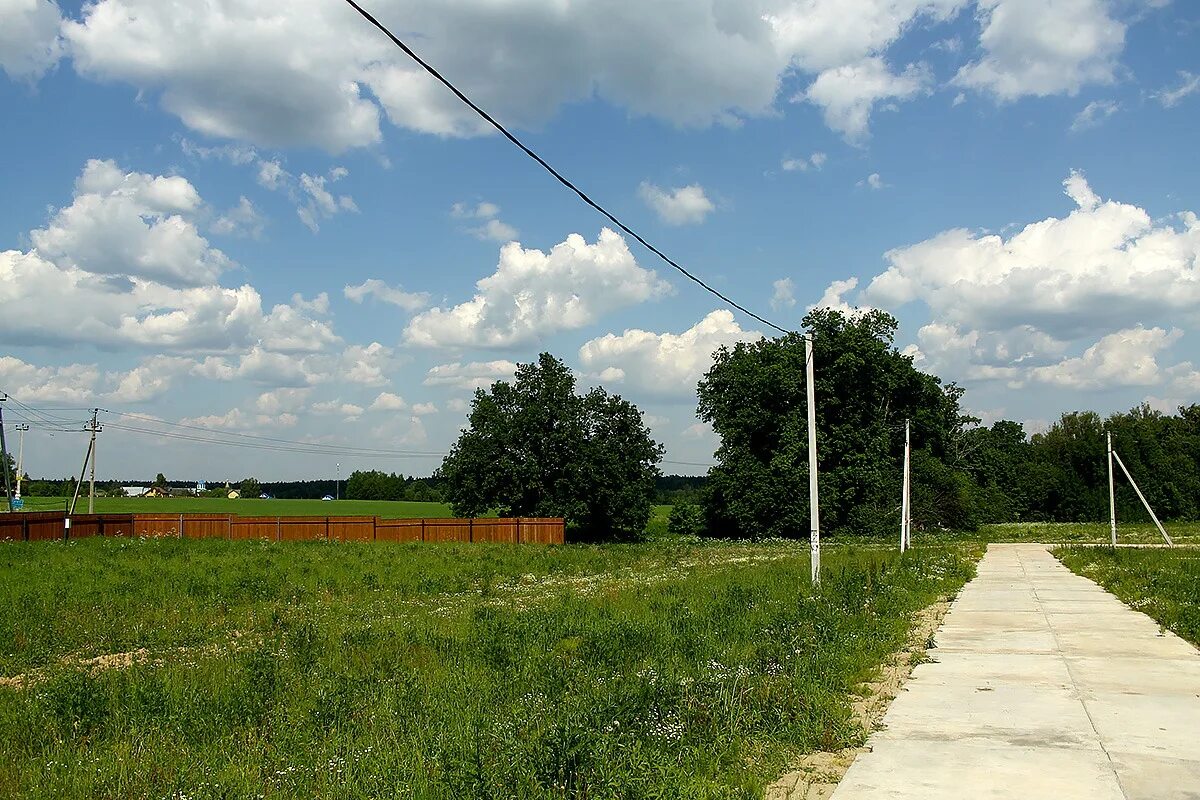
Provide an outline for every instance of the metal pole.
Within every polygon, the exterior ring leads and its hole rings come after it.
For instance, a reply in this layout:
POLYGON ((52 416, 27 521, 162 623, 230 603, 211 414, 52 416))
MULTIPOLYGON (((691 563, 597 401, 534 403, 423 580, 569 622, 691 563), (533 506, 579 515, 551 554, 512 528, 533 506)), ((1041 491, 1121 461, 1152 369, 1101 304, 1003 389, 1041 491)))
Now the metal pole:
POLYGON ((98 409, 94 409, 90 426, 91 432, 90 461, 90 475, 89 496, 88 511, 89 515, 94 513, 95 483, 96 431, 97 433, 97 417, 98 409))
POLYGON ((335 488, 335 500, 340 500, 340 461, 336 465, 335 488))
MULTIPOLYGON (((13 512, 13 498, 11 488, 11 478, 8 466, 8 457, 4 435, 3 412, 3 406, 0 406, 0 466, 4 474, 3 478, 8 512, 13 512)), ((2 402, 7 400, 7 395, 4 395, 0 400, 2 402)))
POLYGON ((19 442, 19 452, 17 464, 16 487, 15 498, 21 499, 21 487, 23 472, 23 444, 25 432, 29 430, 29 426, 26 422, 16 425, 16 429, 20 433, 19 442))
POLYGON ((1130 473, 1116 452, 1112 451, 1113 456, 1127 478, 1133 486, 1138 497, 1141 501, 1162 536, 1169 546, 1173 546, 1173 542, 1167 533, 1130 473))
POLYGON ((905 428, 905 445, 903 463, 902 486, 901 529, 901 540, 900 549, 902 553, 906 551, 910 544, 910 483, 909 479, 910 469, 910 422, 906 419, 905 428))
POLYGON ((811 579, 814 586, 820 583, 820 537, 819 518, 818 461, 816 433, 816 418, 814 372, 813 335, 809 332, 805 337, 808 447, 809 475, 811 573, 811 579))
POLYGON ((84 477, 94 443, 94 436, 89 442, 88 450, 85 455, 79 478, 77 482, 67 510, 67 517, 73 516, 84 477))

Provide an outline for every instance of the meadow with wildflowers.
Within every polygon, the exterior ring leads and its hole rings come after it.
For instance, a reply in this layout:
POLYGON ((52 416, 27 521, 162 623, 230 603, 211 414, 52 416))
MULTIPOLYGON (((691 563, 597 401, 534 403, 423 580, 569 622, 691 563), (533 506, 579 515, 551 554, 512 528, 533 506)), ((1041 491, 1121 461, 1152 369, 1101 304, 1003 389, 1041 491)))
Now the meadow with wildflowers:
POLYGON ((850 710, 856 686, 906 640, 914 612, 958 590, 971 575, 981 547, 951 543, 908 551, 838 545, 825 551, 822 586, 810 588, 807 542, 658 542, 649 544, 543 547, 229 542, 214 540, 91 539, 0 546, 0 796, 32 798, 289 798, 293 797, 754 798, 800 753, 859 745, 865 736, 850 710))

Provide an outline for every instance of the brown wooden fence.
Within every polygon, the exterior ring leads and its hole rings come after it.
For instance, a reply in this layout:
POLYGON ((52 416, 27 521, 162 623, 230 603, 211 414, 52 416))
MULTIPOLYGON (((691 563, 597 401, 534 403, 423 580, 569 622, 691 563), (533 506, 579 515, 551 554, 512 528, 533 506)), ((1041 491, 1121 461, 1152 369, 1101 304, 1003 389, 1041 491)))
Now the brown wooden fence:
POLYGON ((0 540, 30 541, 83 538, 93 536, 132 536, 284 541, 395 542, 423 541, 432 542, 484 542, 518 544, 563 544, 565 522, 562 518, 390 519, 367 516, 328 517, 247 517, 225 514, 107 514, 66 516, 63 511, 0 514, 0 540))

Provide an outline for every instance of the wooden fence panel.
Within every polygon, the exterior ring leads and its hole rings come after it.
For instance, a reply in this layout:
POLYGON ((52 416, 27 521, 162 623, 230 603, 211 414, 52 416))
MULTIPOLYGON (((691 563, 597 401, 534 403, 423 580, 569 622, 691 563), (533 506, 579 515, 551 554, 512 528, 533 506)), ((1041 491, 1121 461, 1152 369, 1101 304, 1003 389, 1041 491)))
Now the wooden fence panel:
POLYGON ((419 519, 389 519, 377 518, 375 524, 375 540, 391 542, 410 542, 423 540, 424 521, 419 519))
POLYGON ((71 526, 68 538, 73 539, 84 538, 88 538, 101 535, 102 531, 102 524, 100 515, 93 515, 77 514, 71 517, 71 526))
POLYGON ((181 516, 177 514, 173 515, 163 514, 135 514, 133 524, 133 535, 141 537, 179 537, 181 516))
POLYGON ((328 519, 324 517, 280 517, 279 522, 279 537, 281 541, 300 541, 323 540, 327 539, 328 525, 328 519))
POLYGON ((122 514, 120 515, 108 514, 98 515, 100 521, 100 533, 104 536, 130 536, 133 532, 134 519, 132 514, 122 514))
POLYGON ((231 515, 214 515, 182 514, 181 535, 185 538, 229 538, 230 532, 231 515))
POLYGON ((281 519, 277 517, 245 517, 233 516, 230 521, 230 538, 237 540, 262 540, 275 541, 279 540, 281 532, 281 519))
POLYGON ((375 540, 375 532, 376 518, 371 516, 348 516, 344 517, 328 517, 329 540, 345 542, 347 541, 368 542, 375 540))
POLYGON ((424 541, 431 542, 471 542, 471 534, 472 520, 466 519, 424 519, 424 541))
POLYGON ((519 518, 519 542, 537 544, 563 544, 565 537, 565 521, 560 518, 519 518))
POLYGON ((474 519, 471 525, 471 541, 476 542, 505 543, 517 544, 519 540, 519 520, 514 518, 501 518, 497 519, 474 519))
POLYGON ((23 518, 26 514, 6 514, 0 515, 0 541, 23 541, 25 537, 25 522, 23 518))
POLYGON ((38 512, 24 513, 29 541, 42 541, 64 539, 64 526, 65 512, 38 512))

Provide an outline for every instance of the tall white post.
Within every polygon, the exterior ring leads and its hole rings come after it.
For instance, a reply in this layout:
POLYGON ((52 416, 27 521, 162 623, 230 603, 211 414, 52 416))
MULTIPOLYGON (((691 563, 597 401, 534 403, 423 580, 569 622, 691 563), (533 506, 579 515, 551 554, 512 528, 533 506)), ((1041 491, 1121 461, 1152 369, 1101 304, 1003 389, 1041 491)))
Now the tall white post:
POLYGON ((813 343, 813 335, 809 332, 805 337, 808 442, 810 513, 811 578, 813 585, 818 585, 820 580, 820 546, 817 449, 813 343))
POLYGON ((1114 548, 1117 544, 1117 530, 1115 504, 1113 461, 1114 452, 1112 447, 1111 432, 1106 432, 1107 449, 1108 471, 1108 485, 1110 505, 1110 523, 1111 543, 1114 548))
POLYGON ((23 472, 23 445, 25 432, 29 430, 29 426, 26 422, 16 425, 16 429, 19 433, 19 452, 17 464, 16 486, 15 499, 21 499, 21 488, 23 472))
POLYGON ((911 544, 910 458, 910 421, 906 419, 905 430, 905 445, 903 463, 902 486, 901 529, 901 542, 900 549, 903 554, 911 544))
POLYGON ((89 515, 94 513, 95 484, 96 435, 98 428, 97 417, 98 409, 94 409, 93 415, 90 426, 91 434, 91 443, 89 448, 90 456, 90 473, 89 488, 88 511, 89 515))

